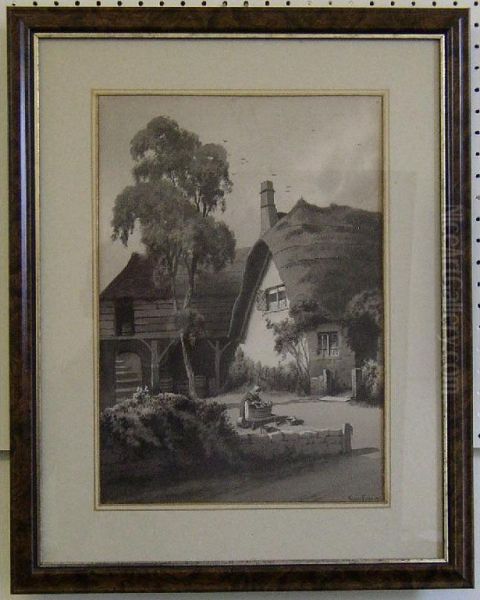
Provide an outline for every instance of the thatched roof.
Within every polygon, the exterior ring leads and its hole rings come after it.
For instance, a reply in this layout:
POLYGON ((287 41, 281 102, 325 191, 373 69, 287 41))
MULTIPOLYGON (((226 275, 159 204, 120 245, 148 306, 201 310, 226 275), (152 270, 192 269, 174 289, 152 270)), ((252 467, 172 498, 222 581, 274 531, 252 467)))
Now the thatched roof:
MULTIPOLYGON (((250 248, 241 248, 236 251, 234 262, 218 272, 202 272, 198 274, 196 282, 196 290, 192 304, 192 308, 198 309, 205 319, 206 334, 213 337, 226 337, 228 333, 233 306, 240 291, 246 259, 249 253, 250 248)), ((152 259, 142 254, 133 253, 127 265, 112 281, 103 291, 100 296, 101 301, 114 300, 118 298, 127 297, 140 300, 168 300, 172 297, 168 280, 157 276, 154 281, 154 264, 152 259)), ((185 270, 178 273, 177 290, 178 300, 181 305, 187 288, 187 278, 185 270)))
MULTIPOLYGON (((205 272, 198 275, 192 307, 198 309, 205 318, 206 334, 212 337, 229 337, 233 340, 242 339, 258 288, 270 260, 274 262, 286 287, 291 306, 302 300, 313 300, 328 308, 333 318, 341 318, 346 305, 353 295, 375 278, 380 282, 382 275, 382 219, 380 214, 344 206, 331 205, 322 208, 300 200, 288 214, 282 215, 276 225, 265 233, 252 248, 237 249, 234 263, 218 273, 205 272)), ((122 297, 147 300, 171 299, 171 292, 167 279, 154 281, 152 260, 135 252, 126 266, 102 292, 100 300, 112 300, 122 297)), ((179 272, 177 287, 178 298, 181 303, 187 288, 186 272, 179 272)))
POLYGON ((267 231, 251 250, 247 260, 242 290, 235 304, 230 333, 233 338, 242 338, 258 287, 269 261, 273 260, 285 285, 291 306, 302 300, 313 300, 327 309, 334 319, 341 318, 347 303, 362 285, 362 279, 380 282, 382 274, 382 219, 379 213, 335 205, 321 207, 299 200, 292 210, 278 221, 274 227, 267 231))

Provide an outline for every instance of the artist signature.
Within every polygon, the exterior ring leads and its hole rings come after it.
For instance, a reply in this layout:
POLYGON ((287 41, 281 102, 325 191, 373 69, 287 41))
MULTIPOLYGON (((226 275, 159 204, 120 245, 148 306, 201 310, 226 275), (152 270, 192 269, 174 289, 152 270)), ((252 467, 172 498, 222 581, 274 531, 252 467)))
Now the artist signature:
POLYGON ((380 498, 377 496, 371 496, 363 494, 364 495, 349 495, 348 499, 353 502, 379 502, 380 498))

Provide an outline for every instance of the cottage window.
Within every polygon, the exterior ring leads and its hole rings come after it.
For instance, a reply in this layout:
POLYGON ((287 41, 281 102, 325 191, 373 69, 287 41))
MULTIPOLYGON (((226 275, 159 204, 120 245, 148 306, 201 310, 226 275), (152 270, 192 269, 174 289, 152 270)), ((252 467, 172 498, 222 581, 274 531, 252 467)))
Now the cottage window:
POLYGON ((267 289, 265 293, 266 297, 266 311, 276 311, 283 310, 288 308, 288 301, 287 299, 285 285, 281 283, 281 285, 273 287, 267 289))
POLYGON ((115 310, 116 336, 127 336, 134 335, 135 332, 134 327, 134 317, 133 300, 130 298, 121 298, 116 301, 115 310))
POLYGON ((338 332, 318 332, 318 336, 317 355, 324 357, 339 357, 339 347, 338 332))

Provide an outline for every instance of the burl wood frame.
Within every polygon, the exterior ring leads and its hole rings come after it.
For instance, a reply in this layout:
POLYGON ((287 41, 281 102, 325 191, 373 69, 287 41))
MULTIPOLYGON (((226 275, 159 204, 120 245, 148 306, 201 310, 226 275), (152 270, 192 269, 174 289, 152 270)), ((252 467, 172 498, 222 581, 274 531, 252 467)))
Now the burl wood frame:
POLYGON ((10 277, 11 295, 10 318, 11 384, 11 523, 12 589, 18 593, 79 592, 135 592, 350 589, 471 587, 473 579, 472 488, 472 403, 470 249, 469 72, 468 9, 350 9, 152 8, 127 9, 105 8, 8 8, 8 32, 10 135, 10 277), (445 134, 446 154, 445 243, 446 344, 448 471, 448 562, 360 563, 211 565, 177 566, 154 564, 136 566, 131 564, 66 567, 40 566, 38 553, 36 393, 36 352, 35 179, 33 65, 33 35, 41 32, 138 33, 167 33, 396 34, 439 34, 444 36, 446 61, 445 134))

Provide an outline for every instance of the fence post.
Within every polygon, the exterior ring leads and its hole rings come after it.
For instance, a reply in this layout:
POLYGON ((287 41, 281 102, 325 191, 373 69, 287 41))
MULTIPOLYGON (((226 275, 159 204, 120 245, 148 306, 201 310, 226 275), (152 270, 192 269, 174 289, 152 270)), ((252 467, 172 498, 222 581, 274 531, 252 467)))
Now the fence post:
POLYGON ((362 383, 362 370, 359 368, 353 368, 351 373, 352 379, 352 395, 354 399, 358 396, 358 392, 360 387, 362 383))
POLYGON ((347 423, 346 423, 344 427, 343 446, 343 453, 348 454, 352 452, 352 442, 353 428, 351 424, 347 423))

